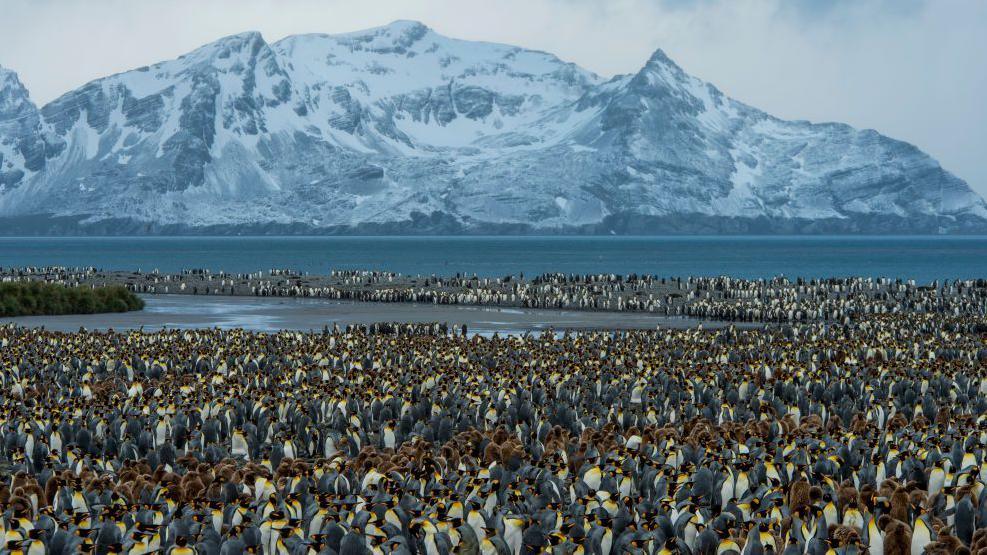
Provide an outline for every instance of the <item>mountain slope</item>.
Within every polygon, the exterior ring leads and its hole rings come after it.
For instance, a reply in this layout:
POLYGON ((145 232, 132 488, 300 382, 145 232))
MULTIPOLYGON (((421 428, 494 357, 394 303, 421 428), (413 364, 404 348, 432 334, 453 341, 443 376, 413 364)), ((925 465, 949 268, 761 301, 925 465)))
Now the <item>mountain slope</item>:
POLYGON ((0 66, 0 194, 31 177, 44 166, 45 157, 44 144, 40 135, 40 115, 36 106, 30 101, 28 92, 15 73, 0 66))
POLYGON ((987 229, 987 203, 938 163, 911 145, 844 125, 783 121, 727 97, 711 85, 691 77, 658 50, 638 73, 606 80, 551 55, 510 46, 448 39, 418 23, 399 21, 385 27, 341 35, 299 35, 269 44, 256 32, 223 38, 177 59, 93 81, 37 110, 13 72, 0 70, 0 231, 39 233, 327 233, 578 232, 607 233, 813 231, 885 232, 974 231, 987 229))

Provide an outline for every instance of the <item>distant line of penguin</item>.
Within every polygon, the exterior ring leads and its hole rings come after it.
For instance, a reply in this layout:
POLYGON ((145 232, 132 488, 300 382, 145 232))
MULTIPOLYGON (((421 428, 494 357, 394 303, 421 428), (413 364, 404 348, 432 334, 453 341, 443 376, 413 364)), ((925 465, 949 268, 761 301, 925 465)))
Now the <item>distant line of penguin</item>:
POLYGON ((955 316, 987 314, 987 280, 957 280, 920 285, 908 280, 875 278, 788 279, 783 277, 753 280, 722 277, 665 278, 638 274, 543 274, 527 280, 524 275, 489 278, 458 274, 451 276, 404 276, 390 272, 368 271, 333 271, 323 277, 285 269, 274 269, 264 272, 242 273, 212 272, 201 268, 173 274, 154 272, 108 272, 92 268, 28 267, 23 268, 0 268, 0 280, 40 280, 71 285, 123 284, 135 292, 148 294, 248 295, 266 297, 305 297, 372 302, 407 302, 452 305, 480 305, 577 310, 632 311, 724 321, 788 323, 822 321, 844 323, 873 314, 929 313, 955 316))

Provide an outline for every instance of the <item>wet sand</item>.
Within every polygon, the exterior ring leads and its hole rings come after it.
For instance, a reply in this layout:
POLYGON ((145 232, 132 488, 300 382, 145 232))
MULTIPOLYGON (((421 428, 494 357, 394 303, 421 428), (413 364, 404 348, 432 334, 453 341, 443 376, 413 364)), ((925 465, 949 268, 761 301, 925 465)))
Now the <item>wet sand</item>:
MULTIPOLYGON (((444 322, 457 325, 466 324, 471 333, 519 333, 549 329, 653 329, 657 326, 675 328, 695 327, 701 320, 679 317, 669 317, 646 313, 575 311, 540 309, 404 303, 380 303, 316 299, 225 296, 159 295, 143 295, 146 305, 143 311, 123 313, 5 318, 1 321, 61 331, 78 331, 81 326, 91 330, 124 329, 201 328, 205 327, 242 328, 259 331, 296 330, 321 330, 324 326, 389 322, 444 322)), ((723 322, 702 322, 707 327, 724 326, 723 322)))

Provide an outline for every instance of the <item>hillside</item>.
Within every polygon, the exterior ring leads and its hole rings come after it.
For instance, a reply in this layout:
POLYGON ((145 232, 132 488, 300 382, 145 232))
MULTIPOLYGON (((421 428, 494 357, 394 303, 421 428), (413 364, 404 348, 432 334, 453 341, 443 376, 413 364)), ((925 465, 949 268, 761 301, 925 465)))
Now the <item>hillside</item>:
POLYGON ((222 233, 495 233, 968 232, 987 230, 987 204, 963 182, 913 145, 842 124, 782 120, 725 96, 714 86, 688 75, 659 49, 637 73, 605 79, 549 54, 503 45, 450 39, 416 22, 399 21, 385 27, 341 35, 299 35, 270 44, 255 31, 224 38, 176 59, 96 80, 38 109, 13 71, 0 68, 0 233, 51 234, 222 233))

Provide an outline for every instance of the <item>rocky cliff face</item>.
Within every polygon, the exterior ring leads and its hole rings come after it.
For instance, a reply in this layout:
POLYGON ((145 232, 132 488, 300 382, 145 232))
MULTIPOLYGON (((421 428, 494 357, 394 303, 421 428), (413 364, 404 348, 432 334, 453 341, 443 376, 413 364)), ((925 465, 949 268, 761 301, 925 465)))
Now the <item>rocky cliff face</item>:
POLYGON ((45 146, 40 134, 40 115, 35 105, 30 101, 28 93, 14 72, 0 66, 0 194, 17 185, 41 170, 45 163, 45 146))
POLYGON ((96 80, 37 109, 14 74, 0 68, 0 231, 124 233, 497 233, 810 232, 814 231, 887 232, 970 231, 987 229, 987 204, 964 183, 914 146, 847 125, 783 121, 724 96, 717 88, 690 76, 658 50, 638 73, 606 80, 551 55, 509 46, 448 39, 420 24, 403 22, 346 35, 301 35, 269 44, 256 32, 227 37, 177 59, 96 80))

